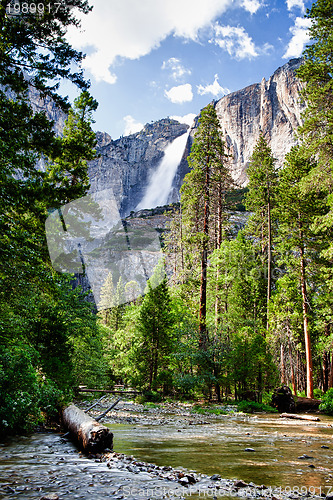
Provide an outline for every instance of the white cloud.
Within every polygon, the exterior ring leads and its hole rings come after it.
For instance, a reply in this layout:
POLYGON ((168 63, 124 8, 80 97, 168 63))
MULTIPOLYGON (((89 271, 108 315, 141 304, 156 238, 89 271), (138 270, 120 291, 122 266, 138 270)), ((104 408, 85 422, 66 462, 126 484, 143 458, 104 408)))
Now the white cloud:
POLYGON ((165 96, 173 103, 182 104, 180 103, 188 102, 192 101, 193 97, 192 86, 189 84, 185 84, 183 85, 175 86, 170 89, 169 91, 165 91, 165 96))
POLYGON ((183 66, 179 58, 171 57, 168 61, 164 61, 162 65, 162 69, 166 70, 167 69, 171 71, 171 76, 172 74, 173 79, 177 81, 182 79, 185 75, 190 75, 191 71, 183 66))
POLYGON ((171 116, 170 118, 182 123, 189 124, 187 125, 192 126, 193 123, 195 118, 197 115, 194 113, 190 113, 183 116, 179 116, 175 115, 171 116))
POLYGON ((304 0, 288 0, 286 1, 287 5, 287 9, 290 11, 294 8, 299 8, 303 14, 305 13, 305 9, 304 0))
POLYGON ((218 81, 218 75, 216 74, 214 78, 214 82, 211 84, 204 86, 201 85, 197 86, 197 90, 199 95, 201 95, 212 94, 214 97, 226 95, 226 94, 230 93, 230 90, 221 86, 220 85, 218 81))
POLYGON ((308 31, 311 25, 311 19, 297 17, 295 20, 295 24, 290 29, 292 36, 285 53, 282 58, 300 57, 306 44, 310 39, 308 31))
POLYGON ((246 58, 252 59, 260 55, 266 54, 273 49, 272 45, 266 43, 261 47, 256 46, 252 39, 243 27, 235 27, 228 25, 220 25, 215 22, 214 29, 214 38, 210 40, 210 43, 214 43, 224 50, 227 51, 230 56, 240 60, 246 58))
POLYGON ((104 81, 115 84, 116 78, 114 67, 110 70, 121 58, 136 59, 148 54, 159 45, 166 37, 173 35, 187 39, 196 40, 200 29, 208 26, 221 14, 233 4, 233 0, 165 0, 146 0, 142 2, 135 0, 109 1, 100 0, 93 0, 94 9, 87 15, 77 15, 81 18, 82 30, 69 27, 68 34, 69 42, 77 49, 89 52, 83 64, 93 75, 97 81, 104 81))
POLYGON ((144 128, 143 124, 135 120, 131 115, 128 115, 123 118, 124 122, 125 120, 125 125, 124 136, 129 135, 138 132, 144 128))
POLYGON ((255 45, 252 39, 245 31, 243 27, 221 26, 216 23, 215 26, 215 34, 214 43, 224 50, 226 50, 231 57, 235 57, 236 59, 240 59, 257 57, 259 54, 255 45))
POLYGON ((262 6, 261 2, 258 0, 243 0, 241 5, 249 12, 252 14, 256 13, 258 9, 262 6))

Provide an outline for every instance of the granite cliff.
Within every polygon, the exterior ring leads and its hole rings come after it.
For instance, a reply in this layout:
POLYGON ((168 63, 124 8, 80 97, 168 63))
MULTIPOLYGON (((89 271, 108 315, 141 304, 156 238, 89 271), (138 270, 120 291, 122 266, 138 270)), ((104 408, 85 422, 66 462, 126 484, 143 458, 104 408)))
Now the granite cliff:
MULTIPOLYGON (((278 69, 267 81, 263 78, 261 82, 232 93, 214 102, 224 138, 232 155, 230 162, 230 170, 234 179, 239 186, 245 186, 247 182, 246 169, 261 130, 267 139, 279 166, 281 166, 285 155, 295 143, 295 131, 301 123, 301 114, 304 108, 299 96, 302 85, 295 75, 295 71, 301 63, 301 59, 293 59, 278 69)), ((121 216, 126 216, 137 208, 138 204, 143 198, 151 177, 156 170, 168 145, 187 131, 189 126, 167 118, 146 125, 140 132, 114 140, 106 132, 97 132, 97 159, 89 163, 89 174, 91 182, 91 193, 112 188, 121 216)), ((188 168, 186 158, 189 153, 198 122, 196 119, 191 129, 183 155, 176 171, 168 197, 168 203, 179 201, 179 191, 188 168)), ((57 134, 61 133, 65 117, 49 99, 42 99, 32 92, 31 99, 35 111, 45 110, 49 117, 54 120, 57 134)))
POLYGON ((239 185, 245 186, 247 182, 246 169, 261 130, 265 136, 272 150, 278 166, 282 165, 285 155, 295 143, 295 131, 302 122, 301 116, 304 106, 300 99, 300 92, 302 85, 295 75, 295 71, 301 63, 301 59, 293 59, 277 70, 267 81, 263 78, 261 82, 247 87, 241 90, 230 94, 217 101, 215 105, 223 134, 232 155, 232 159, 230 163, 230 169, 233 177, 239 185))
MULTIPOLYGON (((134 210, 144 195, 152 174, 156 169, 163 156, 165 148, 175 139, 187 131, 189 126, 170 119, 163 119, 154 123, 146 125, 140 132, 114 140, 106 133, 97 133, 98 145, 97 150, 99 157, 89 164, 89 174, 91 185, 91 193, 108 188, 112 188, 122 217, 134 210)), ((180 171, 184 170, 184 166, 178 169, 180 171)), ((182 163, 186 163, 185 157, 182 163)))
MULTIPOLYGON (((245 186, 247 182, 246 170, 257 139, 262 131, 271 147, 278 166, 282 165, 285 155, 295 143, 295 132, 301 123, 301 114, 304 108, 300 98, 301 83, 294 74, 302 59, 293 59, 278 69, 267 81, 263 78, 261 82, 232 93, 214 102, 224 138, 232 156, 230 163, 230 170, 234 179, 239 186, 245 186)), ((114 141, 106 133, 98 133, 98 151, 101 156, 89 165, 92 192, 108 187, 112 187, 120 208, 121 215, 126 215, 135 208, 142 197, 152 174, 156 169, 167 145, 186 131, 187 126, 169 119, 165 119, 145 126, 141 132, 114 141)), ((179 191, 184 177, 188 170, 186 158, 189 153, 198 122, 195 120, 181 161, 176 172, 167 202, 179 201, 179 191)))

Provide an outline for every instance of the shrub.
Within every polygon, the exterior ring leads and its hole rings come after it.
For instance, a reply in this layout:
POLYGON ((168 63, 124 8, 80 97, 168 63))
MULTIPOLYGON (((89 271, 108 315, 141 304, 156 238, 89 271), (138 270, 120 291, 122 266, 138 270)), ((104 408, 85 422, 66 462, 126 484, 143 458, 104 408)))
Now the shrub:
POLYGON ((202 407, 198 405, 193 405, 191 412, 205 415, 203 414, 208 414, 223 415, 228 414, 228 412, 221 408, 217 408, 213 407, 212 408, 206 407, 202 407))
POLYGON ((27 346, 21 345, 11 349, 1 348, 0 351, 0 434, 9 434, 30 432, 39 424, 45 420, 45 416, 51 417, 55 417, 63 400, 63 394, 54 383, 40 373, 36 368, 38 357, 35 351, 27 346))
POLYGON ((240 412, 248 413, 261 412, 276 413, 277 411, 278 410, 266 404, 254 402, 252 401, 240 401, 237 405, 237 410, 240 412))
POLYGON ((322 400, 322 402, 319 407, 319 410, 329 415, 333 415, 333 388, 331 388, 323 395, 322 400))

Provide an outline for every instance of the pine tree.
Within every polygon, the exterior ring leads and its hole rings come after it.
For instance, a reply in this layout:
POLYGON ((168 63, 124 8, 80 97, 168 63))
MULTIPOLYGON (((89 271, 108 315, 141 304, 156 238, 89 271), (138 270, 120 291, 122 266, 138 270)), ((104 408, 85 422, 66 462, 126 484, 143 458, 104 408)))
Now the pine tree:
POLYGON ((172 349, 172 329, 174 322, 174 318, 172 312, 171 301, 168 289, 166 276, 161 283, 154 287, 154 279, 148 280, 147 287, 147 292, 142 303, 138 320, 138 330, 141 338, 140 345, 138 349, 137 358, 142 367, 141 371, 143 377, 148 384, 148 389, 155 388, 160 373, 162 369, 167 367, 167 358, 172 349))
POLYGON ((316 184, 323 182, 333 190, 333 103, 332 99, 333 87, 333 6, 332 0, 317 0, 308 11, 306 17, 311 19, 312 23, 309 30, 311 43, 306 48, 303 54, 304 61, 297 72, 297 76, 306 84, 302 93, 307 106, 303 116, 304 124, 299 130, 308 154, 318 162, 312 173, 312 182, 316 184))
POLYGON ((74 100, 74 106, 70 108, 63 132, 63 136, 57 140, 57 147, 53 159, 48 168, 48 177, 46 181, 56 186, 56 193, 53 188, 53 203, 56 194, 61 204, 63 204, 85 195, 89 188, 89 182, 87 162, 95 158, 96 154, 95 147, 97 143, 96 135, 91 126, 94 121, 91 113, 97 109, 98 103, 87 91, 83 91, 79 97, 74 100))
POLYGON ((312 228, 312 224, 316 216, 322 214, 325 209, 323 197, 314 191, 303 194, 301 188, 302 182, 314 166, 305 157, 299 147, 294 147, 286 157, 285 167, 280 171, 279 182, 277 214, 279 222, 279 233, 277 245, 281 263, 287 267, 287 271, 299 279, 300 287, 300 296, 302 304, 303 328, 306 356, 307 378, 307 396, 313 399, 313 367, 310 328, 310 312, 309 305, 311 301, 309 289, 315 281, 314 266, 318 257, 320 247, 323 243, 318 234, 315 238, 312 228))
POLYGON ((181 192, 182 217, 185 241, 191 245, 200 255, 200 284, 199 313, 200 345, 204 350, 207 342, 206 316, 207 312, 207 272, 208 258, 210 246, 214 248, 221 242, 222 236, 223 214, 223 197, 226 191, 230 188, 231 180, 225 165, 226 157, 225 146, 221 136, 220 127, 214 106, 211 104, 202 110, 199 120, 199 126, 195 136, 188 161, 191 171, 185 177, 181 192), (215 234, 213 221, 217 218, 216 244, 211 244, 215 234))
POLYGON ((254 236, 260 239, 261 245, 261 252, 263 260, 267 262, 267 328, 268 326, 268 306, 271 295, 272 285, 272 210, 273 206, 277 180, 277 173, 274 165, 275 161, 273 157, 271 149, 268 145, 266 140, 261 133, 251 157, 247 173, 249 180, 248 187, 249 191, 246 195, 246 209, 255 212, 251 217, 248 226, 248 231, 254 236))

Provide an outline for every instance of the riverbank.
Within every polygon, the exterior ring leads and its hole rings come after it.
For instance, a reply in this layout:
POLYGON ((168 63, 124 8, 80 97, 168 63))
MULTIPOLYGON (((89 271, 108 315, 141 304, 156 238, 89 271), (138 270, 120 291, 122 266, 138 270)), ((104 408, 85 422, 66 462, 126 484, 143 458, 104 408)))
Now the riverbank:
MULTIPOLYGON (((114 451, 107 450, 102 454, 85 456, 69 441, 56 433, 38 433, 28 437, 16 437, 3 442, 0 447, 0 499, 35 499, 60 498, 90 500, 110 498, 133 500, 146 499, 191 498, 195 500, 201 498, 263 498, 284 500, 302 498, 319 499, 332 494, 331 481, 322 485, 314 480, 305 482, 303 487, 270 487, 268 482, 262 485, 245 478, 245 474, 227 479, 223 473, 227 470, 225 464, 220 472, 214 468, 213 455, 219 452, 214 447, 222 427, 230 424, 238 426, 243 439, 237 455, 243 454, 258 467, 262 467, 260 443, 246 451, 244 443, 252 444, 256 416, 236 416, 232 406, 222 408, 227 413, 223 415, 195 413, 192 403, 172 403, 141 405, 131 401, 121 401, 104 422, 111 427, 115 435, 114 451), (167 459, 163 457, 163 432, 173 442, 188 442, 190 453, 194 455, 198 451, 196 442, 200 442, 204 433, 210 436, 201 449, 207 452, 212 461, 212 474, 202 473, 203 468, 190 466, 190 459, 181 460, 181 452, 176 451, 167 459), (141 435, 156 452, 159 460, 144 460, 140 455, 138 443, 133 437, 141 439, 141 435), (175 455, 183 467, 175 466, 169 458, 175 455), (125 454, 122 449, 124 442, 128 450, 125 454), (245 428, 242 423, 248 422, 245 428)), ((230 434, 221 436, 225 443, 227 460, 233 461, 232 449, 235 445, 235 436, 230 434)), ((90 413, 98 414, 111 403, 106 397, 102 406, 94 408, 90 413)), ((319 471, 319 461, 298 460, 304 464, 304 472, 314 463, 319 471)), ((330 424, 326 424, 328 444, 325 448, 333 448, 330 424)), ((265 443, 271 439, 272 429, 268 437, 259 427, 258 432, 265 443)), ((266 426, 282 421, 277 415, 272 422, 268 416, 266 426)), ((77 402, 83 409, 89 407, 93 402, 77 402)), ((284 445, 292 444, 285 430, 284 445)), ((309 437, 309 444, 303 443, 305 450, 314 446, 309 437)), ((294 462, 290 464, 291 469, 297 472, 298 464, 294 462)), ((302 453, 300 440, 297 444, 297 453, 302 453)), ((318 449, 324 448, 321 441, 316 441, 318 449)), ((327 454, 332 453, 327 449, 321 449, 327 454)), ((282 424, 287 429, 291 424, 282 424)), ((310 428, 309 423, 302 423, 310 428)), ((269 469, 274 465, 270 462, 269 469)))

